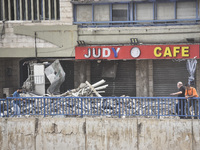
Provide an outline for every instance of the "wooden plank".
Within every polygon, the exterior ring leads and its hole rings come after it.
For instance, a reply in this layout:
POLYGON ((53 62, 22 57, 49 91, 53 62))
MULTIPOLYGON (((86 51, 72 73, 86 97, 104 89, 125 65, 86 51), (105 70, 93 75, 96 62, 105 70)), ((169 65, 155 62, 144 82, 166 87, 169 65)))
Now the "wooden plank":
POLYGON ((94 88, 88 81, 84 82, 89 86, 92 91, 99 97, 102 97, 94 88))

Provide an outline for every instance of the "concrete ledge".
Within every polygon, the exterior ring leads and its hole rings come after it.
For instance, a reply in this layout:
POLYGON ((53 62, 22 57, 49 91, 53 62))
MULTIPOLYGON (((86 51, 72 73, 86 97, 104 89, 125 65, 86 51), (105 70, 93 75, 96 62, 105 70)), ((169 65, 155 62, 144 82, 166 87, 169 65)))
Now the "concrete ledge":
POLYGON ((23 149, 34 150, 68 149, 87 150, 101 149, 102 150, 120 149, 129 150, 156 150, 154 149, 161 150, 177 149, 186 150, 197 150, 200 145, 200 120, 183 120, 175 119, 177 120, 167 119, 143 119, 123 118, 125 119, 115 118, 98 117, 94 118, 0 118, 0 149, 3 150, 12 149, 19 150, 23 149))

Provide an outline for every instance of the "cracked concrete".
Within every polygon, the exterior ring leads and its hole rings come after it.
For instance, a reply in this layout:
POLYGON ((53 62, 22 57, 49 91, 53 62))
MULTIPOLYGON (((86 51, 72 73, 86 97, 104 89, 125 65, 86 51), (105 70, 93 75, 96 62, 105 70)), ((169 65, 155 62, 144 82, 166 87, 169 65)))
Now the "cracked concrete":
POLYGON ((105 150, 119 149, 130 150, 128 149, 137 150, 156 150, 180 149, 185 150, 198 150, 200 145, 200 120, 195 120, 163 119, 143 119, 123 118, 125 119, 115 118, 98 117, 94 118, 6 118, 0 119, 0 150, 57 150, 64 149, 87 150, 92 150, 96 149, 105 150))

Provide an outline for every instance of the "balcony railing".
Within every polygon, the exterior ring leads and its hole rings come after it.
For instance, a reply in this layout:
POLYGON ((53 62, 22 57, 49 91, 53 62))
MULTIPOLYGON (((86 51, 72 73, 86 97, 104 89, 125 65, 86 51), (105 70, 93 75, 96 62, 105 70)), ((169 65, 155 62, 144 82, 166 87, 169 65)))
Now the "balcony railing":
POLYGON ((96 97, 22 97, 18 98, 12 97, 4 99, 0 99, 0 117, 31 116, 53 116, 57 115, 72 116, 78 116, 82 117, 87 116, 99 116, 120 117, 136 117, 159 118, 161 117, 172 118, 178 117, 183 118, 200 118, 199 108, 200 108, 199 98, 187 99, 183 98, 171 97, 100 97, 102 98, 96 97))
POLYGON ((200 19, 196 19, 196 18, 194 19, 180 19, 162 20, 145 20, 127 21, 100 21, 82 22, 74 22, 74 24, 79 26, 80 27, 84 28, 91 27, 124 27, 141 26, 158 26, 175 25, 194 25, 199 24, 200 19))

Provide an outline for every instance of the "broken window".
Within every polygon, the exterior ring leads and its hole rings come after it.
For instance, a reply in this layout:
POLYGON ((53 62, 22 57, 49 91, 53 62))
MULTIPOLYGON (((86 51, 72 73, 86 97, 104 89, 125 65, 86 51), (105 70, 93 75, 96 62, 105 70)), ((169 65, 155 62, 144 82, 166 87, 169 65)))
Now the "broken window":
POLYGON ((127 21, 127 11, 128 13, 127 9, 127 7, 128 9, 127 4, 113 4, 113 6, 112 10, 113 8, 112 13, 112 21, 127 21))
POLYGON ((171 23, 169 24, 186 23, 194 23, 199 22, 199 16, 200 6, 197 2, 197 0, 140 0, 136 0, 128 1, 124 2, 120 1, 117 2, 112 0, 106 3, 100 3, 93 1, 88 0, 83 3, 79 1, 71 1, 74 5, 74 24, 76 24, 83 27, 88 25, 89 26, 100 26, 104 25, 109 26, 119 25, 121 26, 138 25, 136 24, 143 25, 151 24, 154 25, 171 23))
POLYGON ((0 0, 0 20, 59 20, 60 18, 60 4, 59 0, 8 0, 0 0))

